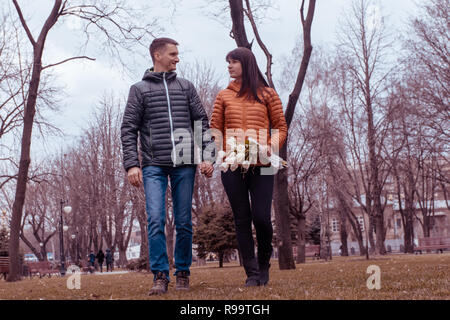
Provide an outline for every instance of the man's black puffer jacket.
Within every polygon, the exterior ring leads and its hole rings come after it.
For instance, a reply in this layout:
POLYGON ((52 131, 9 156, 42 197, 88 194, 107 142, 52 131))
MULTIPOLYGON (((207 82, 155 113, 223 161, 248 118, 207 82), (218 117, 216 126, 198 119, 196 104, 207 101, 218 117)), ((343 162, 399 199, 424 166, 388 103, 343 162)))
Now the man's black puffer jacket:
MULTIPOLYGON (((175 72, 154 72, 147 70, 144 75, 143 80, 131 86, 121 128, 121 135, 124 166, 127 171, 132 167, 144 167, 149 165, 168 166, 176 166, 194 164, 194 121, 201 121, 202 134, 209 129, 208 120, 200 99, 192 83, 187 80, 177 77, 175 72), (141 144, 142 163, 139 162, 137 145, 138 133, 141 144), (179 162, 186 156, 185 151, 190 149, 190 161, 179 162), (178 151, 174 162, 172 158, 172 151, 175 145, 178 151), (185 133, 181 139, 179 132, 185 133)), ((211 141, 202 141, 203 151, 211 141)))

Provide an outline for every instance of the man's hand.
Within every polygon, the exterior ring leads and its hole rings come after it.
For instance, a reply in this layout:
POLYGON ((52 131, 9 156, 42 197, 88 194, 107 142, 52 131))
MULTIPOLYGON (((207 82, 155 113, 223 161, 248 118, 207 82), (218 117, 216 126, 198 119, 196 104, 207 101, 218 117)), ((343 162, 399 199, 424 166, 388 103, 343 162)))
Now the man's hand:
POLYGON ((128 181, 135 187, 139 187, 143 182, 142 174, 142 170, 138 167, 133 167, 128 170, 128 181))
POLYGON ((214 168, 211 162, 207 161, 205 161, 201 163, 200 166, 201 173, 205 175, 207 178, 211 178, 214 170, 214 168))

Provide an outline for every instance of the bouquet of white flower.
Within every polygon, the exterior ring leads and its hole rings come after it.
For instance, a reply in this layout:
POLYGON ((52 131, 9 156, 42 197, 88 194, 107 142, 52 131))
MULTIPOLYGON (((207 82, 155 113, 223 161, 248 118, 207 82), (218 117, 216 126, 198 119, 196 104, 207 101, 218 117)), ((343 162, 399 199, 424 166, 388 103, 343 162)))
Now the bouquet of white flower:
MULTIPOLYGON (((256 140, 252 138, 248 138, 245 142, 245 144, 241 144, 237 145, 235 137, 231 137, 227 139, 228 150, 228 154, 222 150, 218 152, 218 156, 216 161, 220 166, 221 171, 225 172, 229 169, 234 172, 240 164, 246 172, 249 168, 251 163, 256 163, 258 153, 258 149, 264 149, 265 147, 261 146, 256 140)), ((287 162, 278 156, 273 154, 267 157, 267 152, 262 152, 261 156, 266 156, 266 160, 270 160, 269 161, 273 167, 280 168, 287 167, 287 162)))

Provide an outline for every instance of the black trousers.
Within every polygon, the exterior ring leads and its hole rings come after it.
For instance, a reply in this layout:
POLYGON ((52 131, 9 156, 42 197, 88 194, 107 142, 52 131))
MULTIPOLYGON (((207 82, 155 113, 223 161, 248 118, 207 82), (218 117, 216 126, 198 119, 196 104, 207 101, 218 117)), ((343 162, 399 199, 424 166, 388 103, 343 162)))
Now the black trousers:
POLYGON ((221 179, 226 192, 234 215, 238 245, 243 259, 243 263, 247 276, 250 278, 259 276, 258 265, 267 264, 272 253, 272 242, 273 230, 271 220, 271 206, 273 193, 274 179, 274 175, 261 175, 260 167, 251 167, 245 174, 240 167, 233 172, 229 170, 221 174, 221 179), (252 232, 252 221, 255 228, 258 250, 256 261, 254 242, 252 232))

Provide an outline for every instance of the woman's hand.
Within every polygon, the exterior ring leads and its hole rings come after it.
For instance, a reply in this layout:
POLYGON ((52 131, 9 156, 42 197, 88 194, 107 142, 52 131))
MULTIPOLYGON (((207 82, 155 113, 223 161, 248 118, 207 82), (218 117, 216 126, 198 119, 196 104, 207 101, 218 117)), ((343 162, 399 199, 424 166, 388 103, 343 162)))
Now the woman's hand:
POLYGON ((202 174, 204 174, 207 178, 211 178, 214 170, 214 168, 211 162, 207 161, 203 161, 200 165, 200 169, 202 174))

